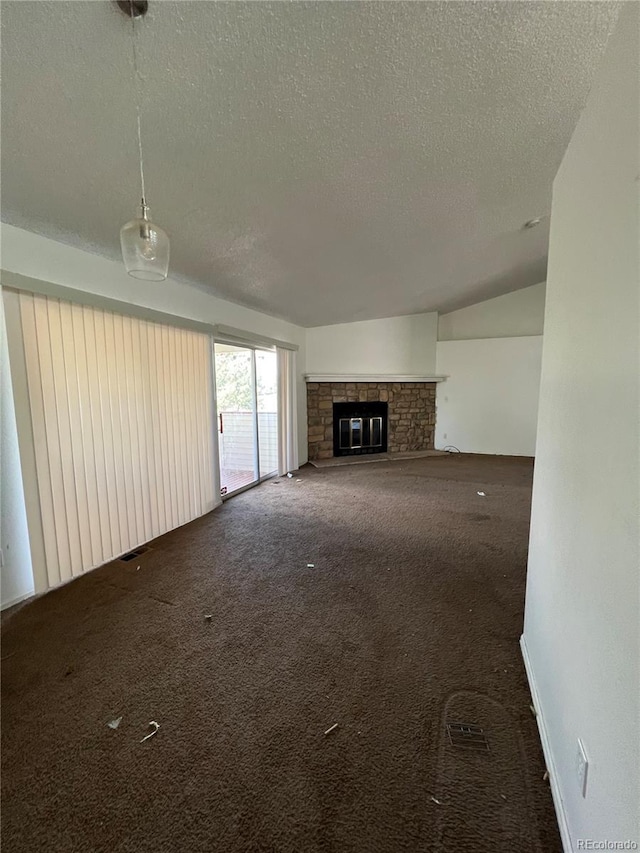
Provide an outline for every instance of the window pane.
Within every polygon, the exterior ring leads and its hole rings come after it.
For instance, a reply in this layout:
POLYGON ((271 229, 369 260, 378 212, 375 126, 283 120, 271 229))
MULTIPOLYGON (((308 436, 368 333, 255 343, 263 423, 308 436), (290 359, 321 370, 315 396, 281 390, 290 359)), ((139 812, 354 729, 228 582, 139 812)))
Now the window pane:
POLYGON ((275 473, 278 468, 277 419, 277 361, 275 352, 256 350, 256 368, 258 420, 259 461, 260 477, 275 473))
POLYGON ((215 344, 215 357, 221 490, 223 495, 228 494, 253 482, 258 478, 256 462, 256 430, 252 372, 252 351, 245 348, 221 344, 215 344))

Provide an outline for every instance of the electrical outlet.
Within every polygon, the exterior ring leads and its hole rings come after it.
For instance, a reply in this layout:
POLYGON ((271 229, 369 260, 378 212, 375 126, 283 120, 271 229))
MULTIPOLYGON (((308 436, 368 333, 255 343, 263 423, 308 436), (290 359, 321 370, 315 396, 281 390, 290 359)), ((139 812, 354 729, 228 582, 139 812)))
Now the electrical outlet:
POLYGON ((586 797, 588 773, 588 761, 584 745, 580 739, 578 739, 578 747, 576 755, 576 773, 582 797, 586 797))

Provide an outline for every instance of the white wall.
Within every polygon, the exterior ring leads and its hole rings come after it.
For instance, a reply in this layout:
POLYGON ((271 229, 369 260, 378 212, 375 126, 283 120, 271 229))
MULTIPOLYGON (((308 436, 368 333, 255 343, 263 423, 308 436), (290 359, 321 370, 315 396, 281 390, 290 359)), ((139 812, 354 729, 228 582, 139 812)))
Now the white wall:
POLYGON ((18 441, 5 326, 4 306, 0 287, 0 464, 1 477, 0 498, 0 552, 1 556, 0 575, 0 590, 1 608, 7 607, 33 593, 34 587, 21 468, 19 458, 18 441))
POLYGON ((617 29, 609 43, 604 61, 554 183, 537 451, 535 471, 523 648, 535 689, 558 803, 575 850, 580 839, 640 843, 640 655, 639 358, 638 184, 640 168, 638 57, 639 6, 624 3, 617 29), (590 765, 586 799, 581 796, 575 770, 578 737, 583 739, 590 765))
POLYGON ((442 341, 539 335, 543 334, 545 295, 545 282, 534 285, 439 316, 438 340, 442 341))
POLYGON ((431 375, 435 372, 437 331, 437 313, 431 313, 317 327, 307 329, 307 373, 351 374, 392 374, 431 375))
POLYGON ((298 397, 299 427, 298 432, 300 464, 307 460, 306 409, 306 391, 303 377, 305 370, 305 330, 293 324, 218 298, 201 289, 169 279, 161 284, 135 280, 127 275, 121 263, 88 253, 3 223, 1 227, 2 256, 1 261, 2 269, 145 307, 213 324, 222 324, 298 345, 298 397))
POLYGON ((536 431, 542 345, 542 337, 525 337, 437 342, 437 374, 446 376, 447 380, 437 385, 437 407, 435 445, 439 450, 451 444, 463 452, 531 456, 535 453, 536 431))
POLYGON ((534 456, 535 452, 544 314, 545 286, 544 282, 443 315, 439 317, 436 373, 447 377, 446 381, 438 385, 435 444, 438 449, 451 444, 464 452, 510 455, 534 456))

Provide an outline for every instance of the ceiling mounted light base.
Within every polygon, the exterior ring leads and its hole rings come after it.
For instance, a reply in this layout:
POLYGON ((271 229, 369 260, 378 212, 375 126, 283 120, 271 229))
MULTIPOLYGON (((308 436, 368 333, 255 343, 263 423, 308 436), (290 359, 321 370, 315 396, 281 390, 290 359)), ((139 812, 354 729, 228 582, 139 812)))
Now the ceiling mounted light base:
POLYGON ((116 0, 117 5, 124 14, 131 19, 131 17, 138 18, 144 16, 148 10, 148 0, 116 0))

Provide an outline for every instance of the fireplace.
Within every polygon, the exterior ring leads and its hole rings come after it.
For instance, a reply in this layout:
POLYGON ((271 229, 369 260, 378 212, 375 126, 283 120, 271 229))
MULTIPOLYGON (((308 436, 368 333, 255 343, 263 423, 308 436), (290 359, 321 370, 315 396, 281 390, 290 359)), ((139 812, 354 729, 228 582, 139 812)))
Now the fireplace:
POLYGON ((310 461, 327 459, 335 456, 419 451, 433 449, 434 444, 436 380, 392 381, 341 381, 337 380, 314 381, 308 377, 307 384, 308 443, 310 461), (362 418, 362 423, 350 423, 353 418, 362 418), (340 427, 340 419, 348 421, 340 427), (343 436, 340 443, 340 428, 343 436))
POLYGON ((383 453, 387 451, 388 413, 388 404, 384 402, 333 403, 333 455, 338 456, 383 453))

